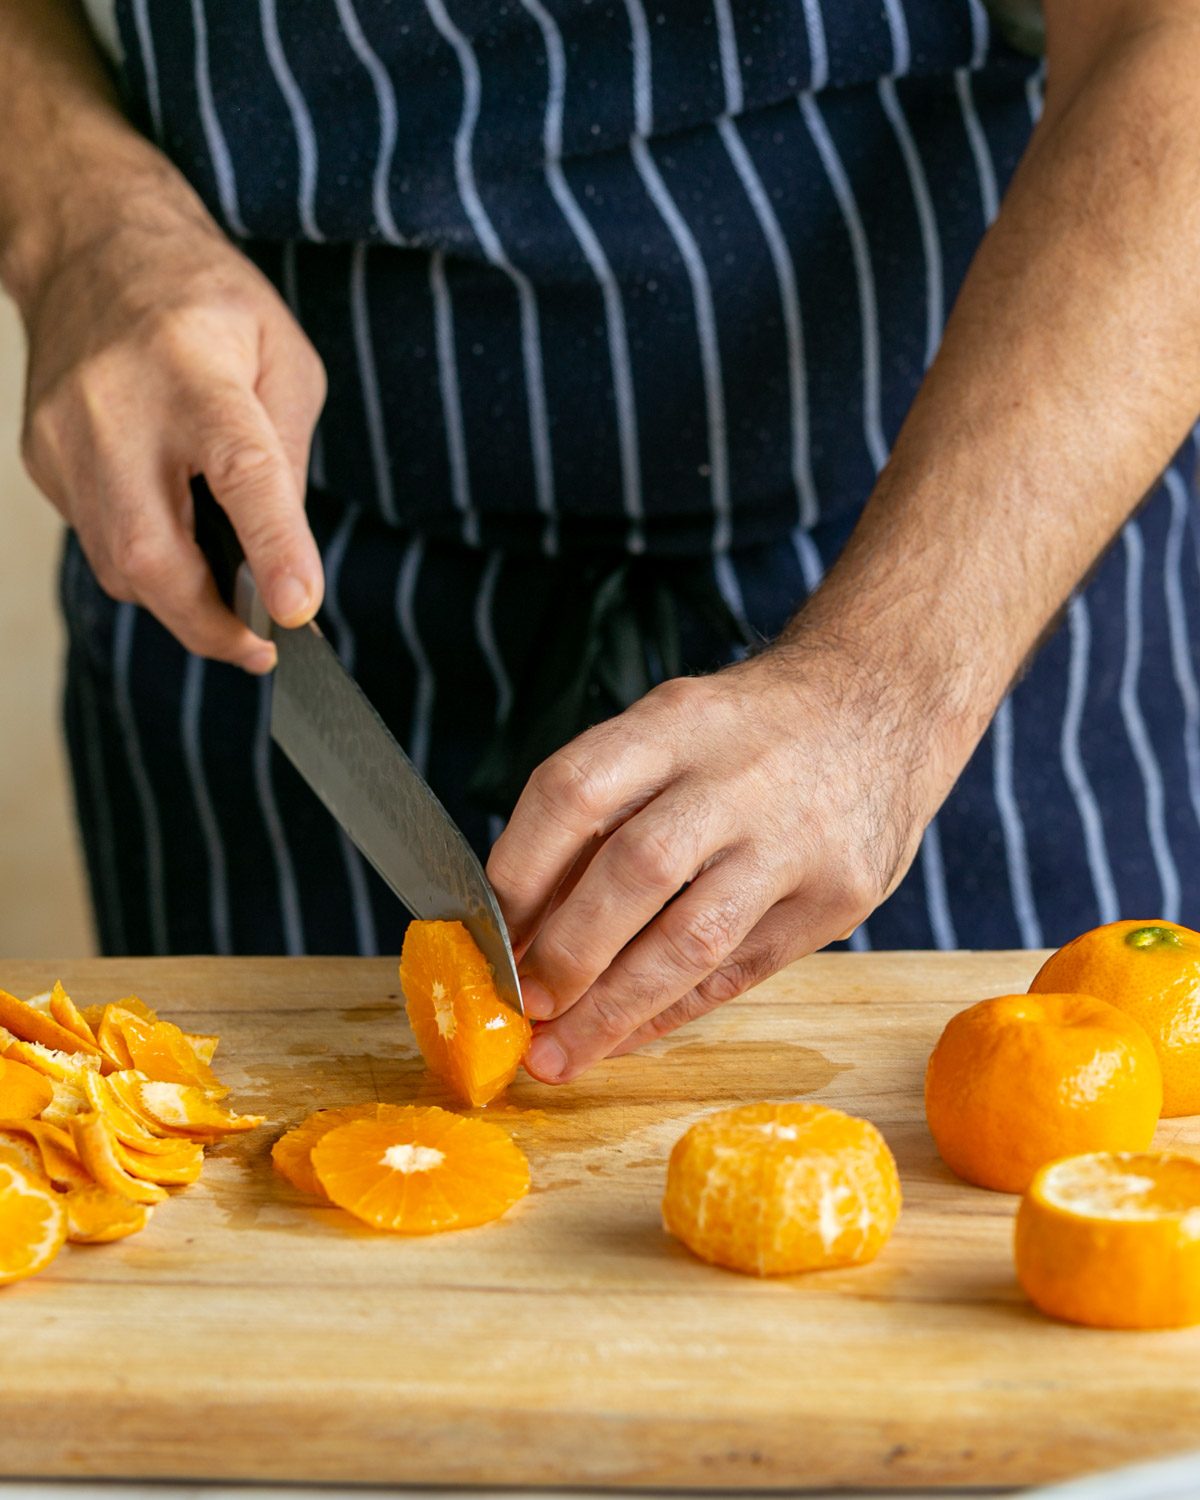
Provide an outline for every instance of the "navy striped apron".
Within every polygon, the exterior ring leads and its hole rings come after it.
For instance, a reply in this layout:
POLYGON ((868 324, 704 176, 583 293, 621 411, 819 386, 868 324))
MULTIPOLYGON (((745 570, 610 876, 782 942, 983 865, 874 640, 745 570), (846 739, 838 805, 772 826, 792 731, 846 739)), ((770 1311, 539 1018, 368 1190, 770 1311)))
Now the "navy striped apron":
MULTIPOLYGON (((130 114, 182 168, 217 218, 291 303, 330 371, 330 394, 315 446, 308 508, 329 575, 324 622, 339 652, 482 852, 500 826, 479 771, 586 578, 620 574, 629 597, 673 597, 679 668, 708 671, 781 628, 845 543, 938 343, 947 310, 1027 140, 1040 103, 1040 67, 992 30, 980 0, 574 0, 116 0, 121 82, 130 114)), ((1200 537, 1190 444, 1108 554, 996 718, 897 891, 850 940, 853 947, 1038 946, 1118 915, 1200 916, 1200 698, 1196 662, 1200 537)), ((70 641, 65 716, 101 941, 106 952, 396 951, 404 916, 269 742, 269 686, 186 654, 147 614, 106 599, 71 540, 61 576, 70 641)))

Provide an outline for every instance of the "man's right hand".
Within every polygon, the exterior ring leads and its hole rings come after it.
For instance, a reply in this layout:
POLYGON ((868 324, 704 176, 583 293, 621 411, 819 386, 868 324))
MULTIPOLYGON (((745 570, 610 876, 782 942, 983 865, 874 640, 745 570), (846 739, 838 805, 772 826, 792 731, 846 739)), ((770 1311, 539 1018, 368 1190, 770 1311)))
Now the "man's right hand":
MULTIPOLYGON (((121 200, 119 220, 105 207, 87 233, 46 263, 18 297, 28 334, 29 358, 23 453, 29 473, 76 532, 102 587, 116 599, 135 601, 150 610, 189 650, 261 673, 274 664, 274 650, 223 606, 193 535, 189 479, 201 473, 232 521, 271 615, 291 627, 310 620, 321 602, 321 560, 305 519, 304 500, 310 441, 326 392, 320 359, 272 286, 223 236, 182 181, 165 194, 145 192, 121 200)), ((86 193, 79 194, 78 211, 87 214, 86 193)))

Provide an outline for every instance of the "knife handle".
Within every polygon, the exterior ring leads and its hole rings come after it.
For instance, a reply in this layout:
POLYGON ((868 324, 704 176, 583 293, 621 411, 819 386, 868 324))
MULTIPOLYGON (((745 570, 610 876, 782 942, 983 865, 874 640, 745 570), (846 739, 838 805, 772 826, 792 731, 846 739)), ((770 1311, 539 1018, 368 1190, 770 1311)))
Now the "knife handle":
POLYGON ((192 481, 195 539, 209 566, 222 601, 259 635, 270 638, 271 622, 256 588, 238 536, 229 517, 213 496, 204 478, 200 476, 192 481))

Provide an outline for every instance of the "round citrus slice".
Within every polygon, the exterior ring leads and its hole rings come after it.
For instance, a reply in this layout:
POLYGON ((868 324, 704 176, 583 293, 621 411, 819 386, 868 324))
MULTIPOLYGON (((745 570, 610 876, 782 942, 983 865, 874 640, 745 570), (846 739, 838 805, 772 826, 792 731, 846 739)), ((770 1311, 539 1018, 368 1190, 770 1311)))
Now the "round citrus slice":
POLYGON ((889 1238, 901 1208, 901 1190, 895 1163, 883 1137, 871 1123, 813 1103, 763 1103, 717 1112, 695 1123, 677 1142, 670 1157, 663 1209, 665 1227, 701 1258, 732 1269, 762 1276, 865 1263, 875 1257, 889 1238))
POLYGON ((349 1122, 326 1133, 312 1149, 312 1167, 328 1198, 375 1228, 403 1234, 418 1235, 477 1226, 500 1217, 529 1191, 529 1162, 503 1129, 488 1122, 461 1117, 436 1107, 380 1106, 380 1118, 349 1122))
POLYGON ((52 1100, 54 1091, 51 1081, 43 1074, 19 1062, 0 1058, 0 1119, 35 1118, 52 1100))
POLYGON ((1154 1329, 1200 1323, 1200 1160, 1172 1153, 1090 1153, 1052 1163, 1038 1171, 1018 1210, 1014 1242, 1017 1277, 1032 1302, 1043 1312, 1067 1321, 1103 1328, 1154 1329))
POLYGON ((400 963, 400 980, 406 999, 406 1010, 415 1038, 430 1071, 445 1081, 458 1098, 475 1107, 486 1105, 511 1083, 531 1039, 531 1028, 525 1017, 502 1002, 496 990, 491 969, 461 921, 413 921, 406 930, 400 963))
POLYGON ((66 1238, 67 1218, 61 1195, 10 1161, 0 1160, 0 1284, 10 1283, 37 1273, 45 1268, 56 1256, 66 1238))
POLYGON ((144 1228, 153 1212, 153 1206, 136 1203, 124 1196, 112 1193, 95 1184, 67 1192, 63 1197, 67 1218, 67 1239, 73 1243, 86 1244, 109 1243, 136 1233, 144 1228))
POLYGON ((281 1136, 272 1147, 272 1161, 276 1170, 299 1190, 324 1197, 325 1193, 312 1165, 311 1156, 314 1145, 332 1129, 355 1120, 378 1118, 381 1109, 394 1107, 372 1103, 320 1109, 281 1136))

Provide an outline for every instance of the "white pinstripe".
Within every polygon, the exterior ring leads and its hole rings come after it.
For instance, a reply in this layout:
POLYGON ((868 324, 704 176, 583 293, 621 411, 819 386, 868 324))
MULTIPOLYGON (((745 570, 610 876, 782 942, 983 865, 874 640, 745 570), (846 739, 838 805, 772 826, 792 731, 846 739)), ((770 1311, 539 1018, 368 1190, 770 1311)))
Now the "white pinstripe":
POLYGON ((1028 78, 1026 85, 1026 94, 1029 111, 1034 124, 1039 123, 1044 107, 1044 95, 1045 71, 1044 65, 1028 78))
POLYGON ((468 545, 477 545, 479 540, 479 522, 473 507, 455 342, 453 305, 445 272, 444 251, 437 248, 430 257, 429 278, 434 315, 439 384, 453 501, 462 516, 463 538, 468 545))
MULTIPOLYGON (((1011 698, 1006 698, 998 710, 993 724, 994 760, 994 794, 1001 822, 1015 915, 1024 948, 1041 946, 1041 927, 1034 900, 1024 827, 1013 785, 1013 711, 1011 698)), ((979 186, 982 214, 986 226, 991 227, 999 210, 999 190, 989 146, 974 104, 969 70, 959 68, 955 75, 958 97, 979 186)), ((983 13, 977 0, 973 0, 973 16, 983 13)), ((984 33, 982 46, 986 49, 986 17, 984 13, 984 33)))
POLYGON ((653 128, 653 105, 650 40, 648 24, 642 0, 624 0, 631 30, 632 86, 635 133, 644 137, 649 136, 653 128))
POLYGON ((116 0, 84 0, 84 7, 97 39, 108 53, 111 59, 119 65, 124 61, 123 52, 116 13, 116 0))
POLYGON ((350 46, 370 77, 376 98, 380 121, 380 139, 373 175, 373 211, 378 228, 386 240, 398 245, 406 243, 394 220, 390 199, 390 176, 397 135, 398 112, 394 87, 387 70, 367 40, 351 0, 335 0, 339 22, 350 46))
POLYGON ((504 562, 503 554, 498 550, 491 553, 483 571, 475 604, 474 619, 475 632, 495 687, 497 701, 495 719, 498 726, 510 712, 513 693, 511 681, 500 652, 495 632, 494 611, 494 595, 500 571, 504 562))
POLYGON ((751 625, 747 616, 743 594, 734 563, 729 552, 716 553, 712 559, 715 580, 721 596, 743 635, 743 641, 734 645, 733 656, 735 660, 745 660, 750 650, 748 643, 759 635, 751 625))
POLYGON ((812 594, 819 584, 823 575, 823 566, 818 549, 808 530, 803 524, 793 529, 791 535, 807 593, 812 594))
POLYGON ((278 0, 260 0, 260 25, 269 65, 289 110, 297 143, 299 163, 298 215, 304 235, 309 241, 322 242, 324 238, 317 224, 315 213, 315 195, 318 172, 318 149, 312 121, 305 98, 289 65, 279 32, 276 5, 278 0))
POLYGON ((1182 583, 1182 557, 1183 541, 1188 519, 1189 497, 1185 484, 1177 471, 1169 468, 1165 473, 1164 482, 1171 500, 1172 518, 1166 544, 1164 563, 1164 589, 1167 608, 1173 670, 1185 711, 1184 740, 1190 798, 1195 815, 1200 823, 1200 688, 1197 683, 1182 583))
POLYGON ((246 237, 248 232, 241 217, 236 179, 228 147, 216 110, 212 92, 208 52, 207 24, 203 0, 191 0, 195 42, 195 82, 199 112, 215 175, 219 200, 226 220, 235 235, 246 237))
MULTIPOLYGON (((353 674, 356 663, 356 643, 353 631, 343 612, 339 591, 343 563, 360 511, 352 505, 346 511, 327 547, 323 561, 326 584, 325 608, 334 633, 334 644, 345 671, 353 674)), ((340 848, 349 886, 356 937, 356 948, 360 956, 376 956, 379 950, 364 861, 358 850, 340 825, 338 831, 340 848)))
POLYGON ((160 143, 163 138, 163 127, 160 91, 155 50, 148 12, 148 0, 132 0, 132 13, 140 50, 146 82, 148 103, 155 137, 160 143))
POLYGON ((739 114, 744 106, 744 90, 737 50, 736 30, 729 0, 713 0, 718 38, 718 45, 725 97, 725 112, 727 116, 739 114))
POLYGON ((161 956, 169 952, 168 926, 165 899, 164 866, 160 816, 152 784, 148 775, 132 706, 129 677, 137 612, 136 605, 125 603, 118 606, 115 625, 113 651, 114 701, 123 749, 142 819, 146 870, 146 894, 153 952, 161 956))
POLYGON ((1141 775, 1145 792, 1147 832, 1161 889, 1160 913, 1167 921, 1179 921, 1180 881, 1168 838, 1165 819, 1165 791, 1162 776, 1140 706, 1138 692, 1143 636, 1142 616, 1144 549, 1140 526, 1132 519, 1125 526, 1122 533, 1126 562, 1125 626, 1126 646, 1119 695, 1122 716, 1133 753, 1141 775))
POLYGON ((928 824, 921 841, 920 854, 927 911, 935 948, 944 951, 955 950, 958 946, 958 939, 949 902, 938 822, 935 817, 928 824))
POLYGON ((1080 816, 1089 871, 1097 903, 1098 922, 1105 924, 1119 917, 1119 902, 1106 845, 1101 814, 1082 758, 1080 732, 1087 690, 1091 637, 1090 615, 1086 600, 1077 594, 1070 602, 1067 611, 1070 648, 1067 694, 1060 739, 1060 753, 1065 776, 1080 816))
POLYGON ((984 66, 990 42, 990 24, 987 11, 981 0, 968 0, 971 18, 973 45, 973 53, 970 65, 971 69, 978 70, 984 66))
POLYGON ((766 242, 777 282, 784 325, 788 372, 791 425, 791 474, 797 496, 800 525, 811 528, 818 520, 819 506, 811 463, 808 402, 802 315, 795 269, 787 242, 758 172, 734 122, 727 115, 717 121, 718 132, 746 194, 766 242))
POLYGON ((1008 869, 1011 896, 1022 947, 1037 948, 1043 945, 1042 930, 1033 893, 1024 828, 1015 793, 1013 764, 1014 736, 1012 698, 1005 698, 996 714, 992 726, 994 795, 1000 815, 1008 869))
POLYGON ((520 312, 523 358, 537 505, 546 520, 542 549, 549 554, 557 552, 557 523, 547 404, 540 338, 540 322, 535 291, 529 279, 509 259, 480 196, 474 174, 473 147, 481 100, 481 75, 473 46, 451 19, 442 0, 425 0, 426 8, 440 34, 454 50, 459 65, 463 87, 463 108, 454 143, 454 164, 459 195, 473 231, 488 261, 509 277, 517 293, 520 312))
POLYGON ((275 865, 277 888, 285 949, 288 956, 302 956, 306 950, 298 887, 294 867, 274 792, 270 761, 271 742, 270 733, 272 682, 269 674, 258 681, 258 713, 252 749, 252 768, 256 797, 275 865))
POLYGON ((200 730, 206 663, 203 657, 189 655, 185 669, 180 726, 183 758, 206 852, 209 877, 209 918, 213 952, 226 957, 233 952, 228 892, 227 859, 205 772, 200 730))
MULTIPOLYGON (((944 280, 942 251, 934 207, 922 161, 893 80, 883 78, 878 86, 882 106, 903 158, 918 219, 926 271, 926 335, 924 361, 927 368, 932 363, 940 343, 944 322, 944 280)), ((897 72, 906 71, 910 61, 908 33, 903 11, 899 9, 895 24, 904 30, 894 32, 897 72)))
POLYGON ((884 0, 885 17, 889 28, 893 49, 893 63, 892 78, 904 76, 911 70, 911 49, 906 17, 902 0, 884 0))
POLYGON ((829 71, 827 46, 821 0, 802 0, 810 57, 810 89, 817 93, 827 85, 829 71))
POLYGON ((712 549, 716 554, 728 550, 731 539, 731 517, 724 387, 712 291, 704 261, 696 241, 663 180, 646 142, 636 135, 630 141, 631 154, 641 180, 680 252, 691 286, 705 395, 710 472, 710 492, 713 515, 712 549))
POLYGON ((366 260, 369 247, 362 241, 352 246, 350 266, 350 299, 353 336, 377 496, 385 518, 395 525, 397 516, 379 383, 372 340, 366 283, 366 260))
POLYGON ((421 775, 427 775, 435 693, 435 680, 416 626, 415 615, 415 597, 424 550, 424 539, 417 534, 407 545, 397 580, 396 613, 402 635, 416 670, 415 701, 408 754, 421 775))
POLYGON ((627 546, 630 553, 644 552, 642 487, 636 402, 624 307, 617 281, 599 240, 570 187, 562 165, 562 127, 566 81, 566 63, 561 31, 540 0, 521 0, 526 10, 534 17, 542 33, 549 74, 543 137, 545 154, 544 170, 549 189, 578 243, 602 292, 616 411, 624 509, 630 523, 627 546))
POLYGON ((807 92, 799 97, 799 105, 831 186, 849 237, 856 276, 862 329, 864 384, 864 439, 876 472, 881 471, 887 461, 888 447, 882 426, 881 401, 880 335, 877 296, 867 236, 848 176, 813 95, 807 92))

